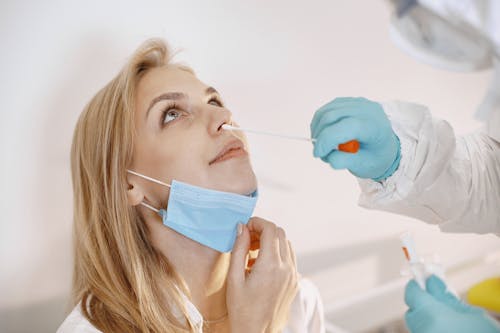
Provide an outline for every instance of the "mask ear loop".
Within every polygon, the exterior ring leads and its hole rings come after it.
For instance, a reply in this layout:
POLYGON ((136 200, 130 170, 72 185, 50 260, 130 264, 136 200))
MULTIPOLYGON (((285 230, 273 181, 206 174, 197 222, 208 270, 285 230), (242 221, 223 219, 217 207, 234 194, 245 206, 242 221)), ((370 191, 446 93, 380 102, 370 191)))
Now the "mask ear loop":
MULTIPOLYGON (((127 172, 131 174, 135 175, 142 178, 167 187, 171 188, 171 185, 160 181, 155 179, 141 174, 131 170, 127 169, 127 172)), ((160 210, 155 208, 152 206, 144 202, 139 203, 143 206, 148 208, 158 213, 160 212, 160 210)))
POLYGON ((171 185, 160 181, 155 179, 141 174, 131 170, 127 169, 127 172, 142 178, 156 183, 170 188, 171 186, 171 185))
POLYGON ((152 206, 144 202, 140 202, 140 206, 141 205, 150 209, 159 214, 160 211, 152 206))

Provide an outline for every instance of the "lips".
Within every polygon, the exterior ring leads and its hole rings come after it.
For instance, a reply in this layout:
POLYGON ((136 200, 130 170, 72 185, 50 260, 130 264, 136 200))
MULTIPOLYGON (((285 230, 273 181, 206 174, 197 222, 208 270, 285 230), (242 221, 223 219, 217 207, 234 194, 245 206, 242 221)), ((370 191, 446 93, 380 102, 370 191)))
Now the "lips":
POLYGON ((232 140, 222 148, 215 158, 210 161, 209 164, 210 165, 235 157, 241 156, 247 154, 244 148, 244 147, 243 143, 239 140, 232 140))

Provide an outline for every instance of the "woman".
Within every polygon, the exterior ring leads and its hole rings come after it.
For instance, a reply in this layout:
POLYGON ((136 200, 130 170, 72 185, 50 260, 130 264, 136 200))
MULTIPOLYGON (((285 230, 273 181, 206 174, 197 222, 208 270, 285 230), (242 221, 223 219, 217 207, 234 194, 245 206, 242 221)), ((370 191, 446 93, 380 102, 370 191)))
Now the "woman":
POLYGON ((141 46, 121 72, 93 98, 82 113, 75 130, 71 156, 74 193, 74 253, 75 257, 72 302, 75 307, 59 329, 59 333, 80 332, 324 332, 321 303, 316 289, 305 281, 298 281, 294 253, 282 229, 260 218, 250 218, 255 205, 257 182, 250 163, 244 138, 223 130, 221 125, 232 122, 230 111, 225 108, 217 91, 199 81, 190 69, 170 62, 168 50, 162 40, 150 40, 141 46), (248 251, 260 247, 260 252, 253 266, 246 264, 248 251))

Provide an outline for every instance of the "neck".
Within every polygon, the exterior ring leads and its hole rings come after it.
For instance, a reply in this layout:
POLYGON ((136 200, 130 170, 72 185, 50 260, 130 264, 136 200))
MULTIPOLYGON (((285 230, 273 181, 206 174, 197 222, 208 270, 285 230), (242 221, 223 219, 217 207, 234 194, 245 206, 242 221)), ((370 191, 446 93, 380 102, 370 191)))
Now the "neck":
POLYGON ((157 215, 144 212, 150 235, 153 246, 160 251, 167 258, 174 269, 183 280, 189 290, 192 302, 201 314, 205 320, 217 320, 227 314, 226 299, 226 278, 229 267, 230 258, 230 254, 221 253, 206 247, 181 235, 169 228, 164 226, 157 215))

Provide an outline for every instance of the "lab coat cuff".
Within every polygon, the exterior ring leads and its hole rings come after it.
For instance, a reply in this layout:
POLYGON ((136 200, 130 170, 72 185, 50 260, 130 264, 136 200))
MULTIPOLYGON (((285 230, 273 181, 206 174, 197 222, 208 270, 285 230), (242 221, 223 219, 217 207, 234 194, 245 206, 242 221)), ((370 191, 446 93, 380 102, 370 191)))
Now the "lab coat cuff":
POLYGON ((394 132, 400 141, 401 154, 401 158, 398 169, 389 177, 381 181, 376 181, 369 179, 365 179, 357 178, 362 191, 358 202, 361 206, 369 208, 382 205, 386 205, 396 201, 402 200, 408 196, 414 185, 414 177, 411 177, 412 170, 417 143, 422 125, 425 120, 427 109, 422 106, 418 113, 402 111, 406 103, 398 102, 388 102, 386 103, 381 103, 383 108, 391 123, 394 132))

